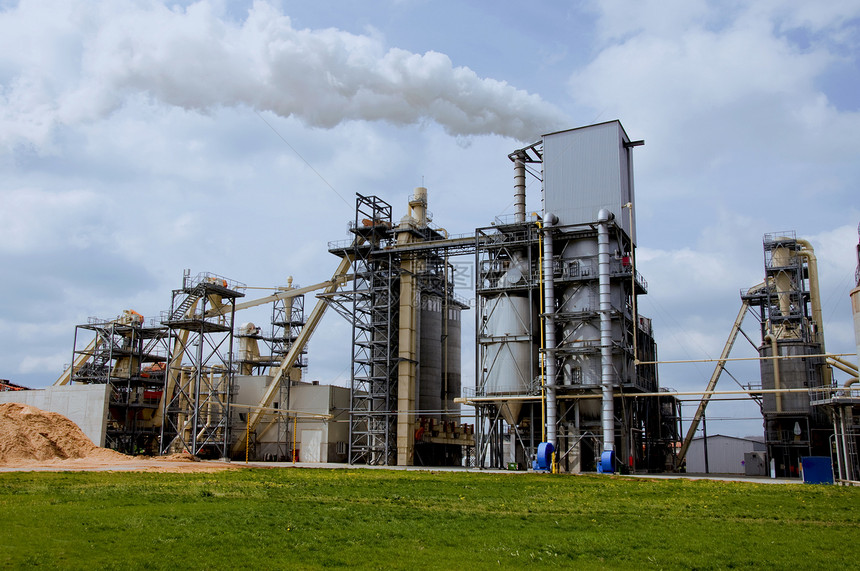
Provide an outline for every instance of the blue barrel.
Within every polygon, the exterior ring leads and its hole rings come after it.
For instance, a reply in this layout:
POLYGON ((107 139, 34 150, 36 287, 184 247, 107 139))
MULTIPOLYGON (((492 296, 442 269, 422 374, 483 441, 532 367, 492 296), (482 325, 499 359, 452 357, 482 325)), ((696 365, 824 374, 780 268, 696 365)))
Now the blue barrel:
POLYGON ((807 484, 834 484, 831 458, 824 456, 810 456, 801 458, 801 465, 803 478, 803 482, 807 484))

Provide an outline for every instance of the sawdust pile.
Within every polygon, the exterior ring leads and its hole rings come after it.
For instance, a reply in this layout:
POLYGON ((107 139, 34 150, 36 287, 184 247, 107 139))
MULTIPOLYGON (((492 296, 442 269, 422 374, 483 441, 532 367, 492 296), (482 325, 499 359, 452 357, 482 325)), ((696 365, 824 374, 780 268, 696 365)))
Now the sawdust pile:
POLYGON ((128 457, 115 451, 98 447, 86 436, 76 424, 61 414, 44 411, 32 406, 16 403, 1 403, 0 408, 0 464, 13 464, 22 462, 82 459, 113 461, 128 459, 128 457))
POLYGON ((200 460, 194 456, 187 452, 180 452, 168 455, 155 457, 154 459, 158 461, 169 462, 199 462, 200 460))

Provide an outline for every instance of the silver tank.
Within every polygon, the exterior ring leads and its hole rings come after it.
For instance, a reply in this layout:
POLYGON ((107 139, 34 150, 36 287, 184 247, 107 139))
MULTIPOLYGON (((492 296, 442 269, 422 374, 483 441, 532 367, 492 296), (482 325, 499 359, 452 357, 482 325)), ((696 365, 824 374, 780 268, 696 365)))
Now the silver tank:
POLYGON ((529 301, 527 297, 502 295, 486 301, 485 310, 487 324, 486 331, 491 340, 486 346, 485 361, 482 365, 486 372, 486 394, 491 395, 521 394, 528 392, 531 373, 531 352, 529 340, 531 335, 529 301))

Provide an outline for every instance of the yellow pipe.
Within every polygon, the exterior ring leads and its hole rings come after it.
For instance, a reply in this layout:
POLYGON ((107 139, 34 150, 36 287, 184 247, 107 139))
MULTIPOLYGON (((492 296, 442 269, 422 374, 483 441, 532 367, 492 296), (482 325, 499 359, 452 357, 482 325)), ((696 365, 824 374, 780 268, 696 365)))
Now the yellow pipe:
MULTIPOLYGON (((798 255, 805 257, 807 262, 811 303, 812 307, 812 315, 816 325, 815 341, 820 344, 821 353, 825 353, 824 326, 818 275, 817 262, 813 247, 809 241, 802 239, 796 239, 797 243, 801 245, 802 249, 798 251, 798 255)), ((822 370, 823 380, 823 384, 828 385, 832 383, 832 374, 829 368, 825 366, 822 370)))
MULTIPOLYGON (((843 366, 839 368, 848 373, 856 376, 858 372, 858 366, 840 357, 833 355, 827 354, 827 360, 837 362, 843 366), (850 370, 843 368, 844 367, 850 368, 850 370)), ((835 366, 837 364, 831 363, 835 366)))
POLYGON ((835 367, 852 376, 857 376, 858 372, 856 368, 851 368, 836 360, 831 359, 827 359, 828 364, 835 367))

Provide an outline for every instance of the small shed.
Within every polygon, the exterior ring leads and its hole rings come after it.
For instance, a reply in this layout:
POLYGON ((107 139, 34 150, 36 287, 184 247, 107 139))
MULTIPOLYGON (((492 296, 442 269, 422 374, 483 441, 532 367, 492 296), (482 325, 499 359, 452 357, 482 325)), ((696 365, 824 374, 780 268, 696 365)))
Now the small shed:
POLYGON ((746 437, 739 437, 716 434, 707 436, 707 446, 704 438, 700 436, 693 439, 686 456, 687 473, 706 473, 745 474, 745 454, 752 452, 764 452, 766 447, 762 439, 746 437), (705 454, 707 449, 707 469, 706 471, 705 454))

